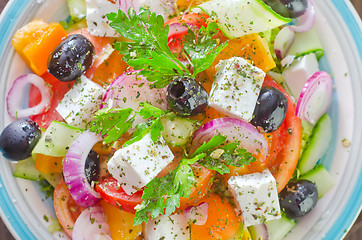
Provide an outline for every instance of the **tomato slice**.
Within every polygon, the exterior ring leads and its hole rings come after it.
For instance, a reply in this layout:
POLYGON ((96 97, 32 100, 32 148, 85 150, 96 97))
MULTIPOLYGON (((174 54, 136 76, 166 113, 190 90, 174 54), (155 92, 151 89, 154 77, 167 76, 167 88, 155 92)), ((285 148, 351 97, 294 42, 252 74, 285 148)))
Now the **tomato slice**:
POLYGON ((273 132, 266 135, 266 138, 270 143, 269 155, 266 160, 267 166, 276 179, 278 193, 282 190, 291 178, 298 163, 302 141, 302 127, 301 120, 295 116, 295 106, 291 98, 282 87, 271 79, 267 77, 264 82, 264 86, 269 86, 274 87, 281 91, 288 99, 288 107, 285 119, 280 128, 273 132))
POLYGON ((55 212, 60 223, 63 228, 65 233, 70 237, 72 237, 72 230, 76 220, 83 210, 83 208, 76 204, 76 203, 71 196, 71 195, 68 188, 62 179, 56 186, 54 192, 54 206, 55 212))
POLYGON ((215 194, 209 194, 199 201, 208 203, 208 214, 206 223, 204 225, 200 225, 190 224, 191 232, 191 240, 197 240, 228 239, 236 234, 239 228, 241 223, 241 217, 237 215, 234 208, 227 200, 222 198, 215 194))
MULTIPOLYGON (((48 73, 46 73, 41 76, 45 82, 49 83, 52 87, 52 93, 51 102, 50 106, 46 109, 44 113, 43 113, 29 117, 41 127, 46 129, 52 121, 64 121, 63 119, 56 110, 58 103, 62 100, 64 96, 72 87, 73 83, 67 82, 62 82, 56 79, 55 77, 48 73)), ((41 96, 39 90, 35 86, 31 86, 29 93, 29 107, 36 105, 41 100, 41 96)))
POLYGON ((135 213, 135 211, 134 207, 142 202, 142 197, 143 191, 139 191, 135 193, 132 195, 127 195, 116 179, 111 176, 102 179, 96 186, 95 190, 100 193, 101 197, 107 202, 117 207, 118 207, 127 212, 135 213))

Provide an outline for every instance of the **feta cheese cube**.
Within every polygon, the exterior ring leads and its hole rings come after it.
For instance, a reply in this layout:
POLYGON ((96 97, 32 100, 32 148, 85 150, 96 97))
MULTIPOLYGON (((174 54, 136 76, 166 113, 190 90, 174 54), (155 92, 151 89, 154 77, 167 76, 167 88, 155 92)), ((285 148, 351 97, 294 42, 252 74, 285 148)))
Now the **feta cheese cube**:
POLYGON ((86 18, 87 20, 88 31, 93 35, 103 37, 116 37, 120 35, 113 29, 109 26, 109 22, 106 14, 113 12, 118 12, 119 6, 119 1, 113 0, 115 1, 107 0, 86 0, 87 14, 86 18))
POLYGON ((105 90, 99 85, 89 79, 83 75, 80 78, 66 94, 56 108, 58 112, 68 124, 75 127, 84 128, 92 121, 96 111, 98 110, 102 100, 102 96, 105 90))
POLYGON ((142 188, 154 178, 174 159, 174 155, 162 137, 156 142, 151 139, 151 135, 147 133, 141 140, 136 142, 116 151, 114 155, 110 160, 107 165, 109 171, 118 181, 127 194, 131 195, 142 188))
MULTIPOLYGON (((158 15, 161 15, 166 20, 169 16, 174 15, 175 11, 176 0, 166 0, 168 1, 162 0, 131 0, 131 5, 138 14, 140 7, 148 9, 152 12, 154 12, 158 15)), ((120 10, 126 13, 128 13, 128 9, 130 5, 126 4, 121 4, 120 6, 120 10)))
POLYGON ((190 230, 188 225, 188 221, 184 215, 179 213, 174 214, 169 216, 162 215, 154 219, 148 221, 145 226, 145 240, 158 240, 162 239, 167 240, 190 240, 190 230))
POLYGON ((267 222, 268 221, 281 218, 281 214, 277 190, 276 186, 276 182, 269 170, 265 170, 261 173, 256 173, 238 176, 232 176, 228 181, 228 186, 234 197, 242 212, 245 226, 249 226, 267 222))
POLYGON ((264 80, 265 74, 262 70, 248 63, 245 59, 238 57, 234 57, 229 59, 220 61, 216 68, 217 72, 210 94, 209 101, 209 105, 228 115, 231 115, 242 119, 248 122, 252 119, 253 112, 264 80))

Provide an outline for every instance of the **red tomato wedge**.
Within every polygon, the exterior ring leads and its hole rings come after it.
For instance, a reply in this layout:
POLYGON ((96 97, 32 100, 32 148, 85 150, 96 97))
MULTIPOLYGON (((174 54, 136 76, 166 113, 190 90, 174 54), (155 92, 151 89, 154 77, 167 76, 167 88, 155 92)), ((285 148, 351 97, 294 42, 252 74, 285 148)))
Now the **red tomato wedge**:
POLYGON ((95 190, 100 193, 101 197, 107 202, 117 207, 118 207, 127 212, 135 213, 135 211, 134 207, 140 203, 141 204, 143 191, 139 191, 132 195, 127 195, 120 185, 116 179, 110 176, 103 179, 96 185, 95 190))
POLYGON ((54 192, 54 206, 55 212, 60 223, 63 228, 65 233, 70 237, 72 237, 72 230, 76 220, 83 210, 83 208, 77 205, 71 196, 69 190, 63 180, 61 180, 56 186, 54 192))
MULTIPOLYGON (((30 118, 37 123, 40 127, 45 129, 49 126, 52 121, 64 121, 63 119, 56 110, 57 105, 63 98, 65 94, 69 91, 73 84, 69 82, 62 82, 56 79, 55 77, 48 73, 46 73, 41 76, 45 82, 49 83, 52 87, 52 95, 50 107, 46 109, 44 113, 37 115, 31 116, 30 118)), ((39 91, 35 86, 31 86, 29 94, 29 107, 35 106, 41 100, 41 96, 39 91)))
POLYGON ((302 127, 301 120, 294 115, 295 110, 295 106, 290 97, 282 87, 269 78, 266 78, 264 82, 264 86, 270 86, 278 89, 288 98, 288 107, 285 119, 280 128, 266 136, 266 138, 270 143, 269 155, 266 161, 269 169, 276 179, 278 193, 282 190, 291 178, 298 163, 302 141, 302 127))

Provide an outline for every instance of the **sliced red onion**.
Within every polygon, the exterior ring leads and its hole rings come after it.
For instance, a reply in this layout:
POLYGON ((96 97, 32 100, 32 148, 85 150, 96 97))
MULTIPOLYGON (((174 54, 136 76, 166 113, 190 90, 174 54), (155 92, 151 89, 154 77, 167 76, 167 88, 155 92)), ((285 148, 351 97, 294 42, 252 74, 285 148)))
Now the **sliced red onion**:
POLYGON ((258 225, 249 226, 248 229, 252 238, 252 239, 263 240, 267 240, 269 239, 269 235, 267 227, 265 224, 256 224, 258 225))
POLYGON ((294 35, 295 35, 294 31, 289 27, 287 26, 280 30, 280 31, 275 38, 274 43, 274 50, 277 57, 277 58, 281 59, 285 58, 286 55, 288 51, 294 40, 294 35))
POLYGON ((72 239, 75 240, 111 240, 110 232, 110 228, 105 219, 102 207, 97 205, 84 209, 77 219, 74 225, 73 230, 72 239))
POLYGON ((296 24, 290 26, 291 29, 295 32, 305 32, 311 29, 314 25, 316 14, 315 8, 313 2, 310 0, 308 0, 308 6, 305 13, 299 17, 292 21, 296 24))
POLYGON ((303 88, 299 97, 295 111, 295 115, 302 119, 306 120, 312 124, 315 125, 321 116, 328 111, 330 105, 332 100, 333 90, 333 81, 329 74, 322 71, 318 71, 308 79, 303 88))
POLYGON ((184 210, 184 214, 188 221, 188 222, 192 223, 196 225, 203 225, 206 223, 208 216, 208 203, 204 202, 194 207, 189 206, 184 210))
MULTIPOLYGON (((163 110, 167 110, 168 106, 166 98, 166 92, 167 87, 160 89, 155 88, 151 88, 151 83, 146 78, 141 75, 138 75, 139 71, 131 71, 123 74, 118 77, 111 83, 106 92, 103 99, 103 104, 101 108, 107 107, 116 108, 131 108, 137 111, 141 109, 139 105, 142 102, 146 102, 150 104, 163 110)), ((147 121, 137 114, 134 125, 147 121)))
POLYGON ((103 140, 97 135, 89 131, 85 131, 80 135, 74 143, 70 146, 68 151, 64 159, 63 164, 63 170, 64 180, 69 189, 72 196, 76 203, 80 206, 85 208, 92 206, 96 203, 101 199, 100 195, 95 191, 89 183, 86 177, 85 172, 85 163, 88 155, 91 149, 97 142, 103 140))
POLYGON ((136 9, 134 4, 133 2, 135 1, 131 0, 119 0, 119 9, 123 12, 127 14, 128 17, 128 12, 129 8, 133 8, 134 10, 138 12, 138 9, 136 9))
POLYGON ((8 114, 12 117, 17 118, 21 118, 39 114, 44 112, 50 104, 51 100, 51 87, 47 86, 44 80, 40 77, 35 74, 27 74, 16 78, 11 88, 8 93, 6 100, 8 114), (41 95, 41 99, 40 103, 35 106, 27 108, 21 108, 22 96, 26 86, 32 84, 40 90, 41 95))
POLYGON ((194 138, 192 142, 192 147, 195 148, 199 146, 203 143, 211 139, 215 135, 221 134, 227 137, 226 141, 233 142, 240 142, 240 145, 249 152, 253 154, 257 155, 261 153, 260 161, 264 161, 268 153, 268 144, 263 135, 251 124, 239 119, 227 117, 223 118, 214 119, 200 127, 194 134, 194 138))

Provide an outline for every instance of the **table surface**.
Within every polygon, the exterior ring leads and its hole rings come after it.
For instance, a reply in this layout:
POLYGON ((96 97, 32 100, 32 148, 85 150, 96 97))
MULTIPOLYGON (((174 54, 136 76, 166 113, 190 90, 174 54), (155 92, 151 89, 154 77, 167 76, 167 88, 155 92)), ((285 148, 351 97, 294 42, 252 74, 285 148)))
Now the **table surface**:
MULTIPOLYGON (((345 240, 360 240, 362 235, 362 214, 360 214, 360 215, 353 226, 352 227, 350 231, 346 237, 345 240)), ((3 240, 12 240, 14 239, 9 232, 4 224, 0 218, 0 239, 3 240)), ((352 3, 355 7, 357 11, 361 16, 362 12, 362 0, 351 0, 352 3)), ((8 1, 9 0, 0 0, 0 14, 3 9, 8 1)))

